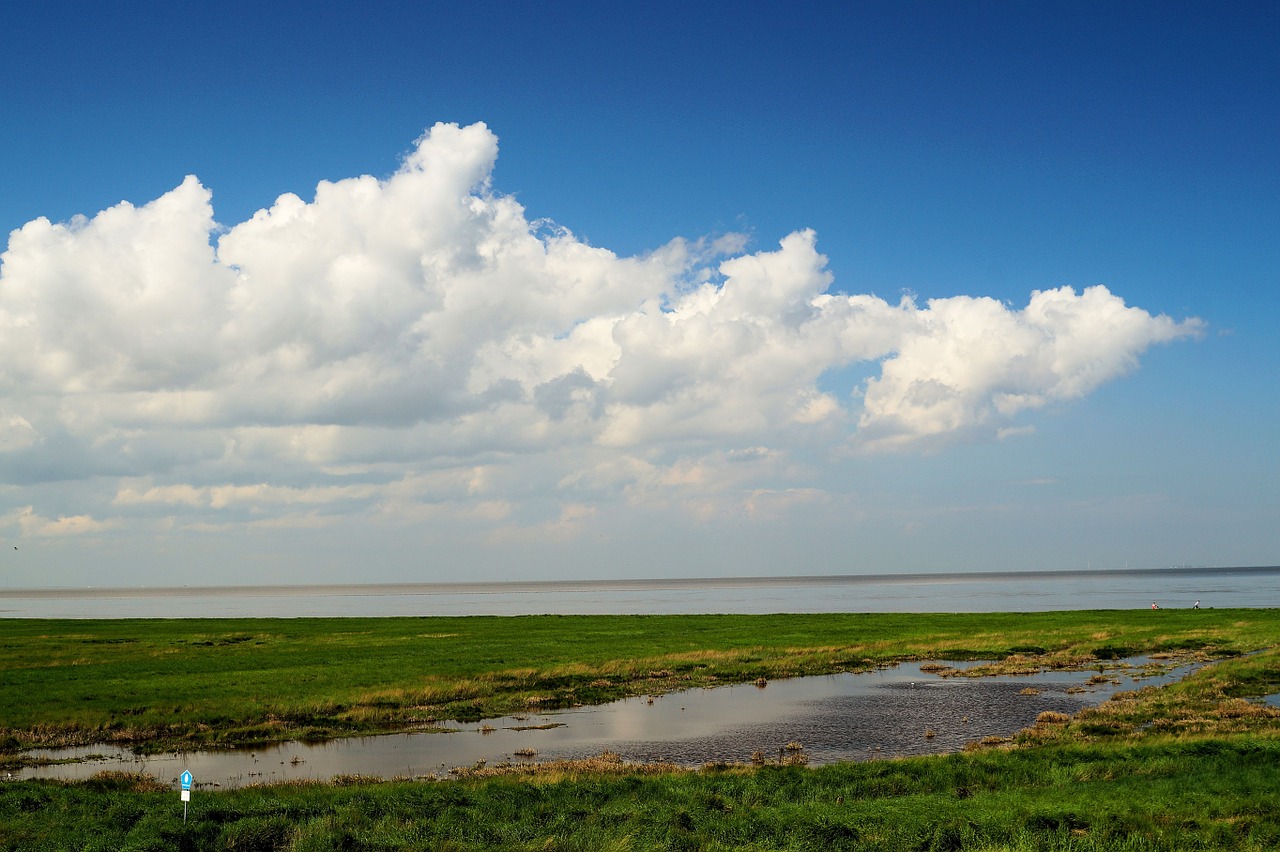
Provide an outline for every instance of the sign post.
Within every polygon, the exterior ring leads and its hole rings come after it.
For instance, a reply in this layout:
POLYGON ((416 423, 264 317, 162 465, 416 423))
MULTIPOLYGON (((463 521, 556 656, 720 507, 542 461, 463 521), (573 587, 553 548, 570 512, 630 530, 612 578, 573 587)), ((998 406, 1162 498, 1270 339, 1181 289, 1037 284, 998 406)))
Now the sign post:
POLYGON ((188 770, 184 770, 180 776, 181 794, 181 800, 183 804, 184 825, 187 820, 188 803, 190 802, 193 777, 192 773, 188 770))

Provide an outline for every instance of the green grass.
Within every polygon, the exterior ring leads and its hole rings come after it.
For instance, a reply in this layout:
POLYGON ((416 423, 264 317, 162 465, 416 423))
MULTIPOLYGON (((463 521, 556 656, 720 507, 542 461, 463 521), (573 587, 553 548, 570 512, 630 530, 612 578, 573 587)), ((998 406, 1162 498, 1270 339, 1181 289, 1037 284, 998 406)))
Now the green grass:
POLYGON ((1003 659, 1012 655, 1024 665, 1066 665, 1139 653, 1201 648, 1215 654, 1236 654, 1280 645, 1280 611, 1251 609, 978 614, 839 614, 748 616, 598 616, 153 620, 0 620, 0 746, 116 742, 147 748, 262 742, 389 730, 436 720, 472 720, 535 708, 559 707, 721 683, 853 670, 903 658, 1003 659))
POLYGON ((1274 780, 1280 741, 1247 736, 1232 741, 1163 741, 1125 746, 1067 745, 810 768, 779 767, 648 774, 627 771, 564 773, 532 780, 506 778, 436 782, 391 782, 353 786, 287 785, 195 794, 186 825, 176 792, 141 789, 127 777, 71 785, 44 782, 0 783, 0 850, 287 850, 293 852, 344 850, 646 850, 651 849, 752 850, 1272 850, 1280 843, 1280 787, 1274 780))
POLYGON ((1207 651, 1222 658, 1175 685, 1124 692, 1071 718, 1049 713, 1010 744, 951 755, 826 766, 709 767, 697 772, 625 765, 613 760, 476 770, 452 780, 293 784, 195 793, 186 824, 177 793, 147 777, 107 774, 86 782, 0 781, 0 850, 256 850, 260 852, 329 852, 333 850, 927 850, 1085 852, 1180 850, 1271 850, 1280 847, 1280 711, 1248 699, 1280 690, 1280 612, 1267 610, 974 615, 605 617, 172 621, 0 621, 0 712, 8 750, 41 737, 133 738, 142 745, 176 737, 217 741, 395 724, 420 714, 485 713, 530 702, 567 702, 597 696, 850 668, 904 658, 991 658, 1005 667, 1088 665, 1127 654, 1207 651))

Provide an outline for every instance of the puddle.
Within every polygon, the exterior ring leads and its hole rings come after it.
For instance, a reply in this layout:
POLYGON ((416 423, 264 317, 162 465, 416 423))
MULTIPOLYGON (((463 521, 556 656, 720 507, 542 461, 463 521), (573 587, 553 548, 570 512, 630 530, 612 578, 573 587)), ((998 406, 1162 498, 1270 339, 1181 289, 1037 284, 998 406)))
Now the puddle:
POLYGON ((199 787, 231 787, 296 780, 327 780, 339 775, 372 775, 384 777, 444 777, 452 767, 509 762, 588 758, 610 750, 629 762, 665 761, 693 767, 716 762, 749 762, 757 751, 772 761, 785 754, 789 743, 800 743, 810 765, 896 756, 960 751, 966 743, 989 736, 1009 736, 1034 723, 1037 714, 1048 710, 1071 713, 1106 700, 1117 690, 1173 682, 1195 668, 1187 665, 1155 677, 1145 676, 1136 660, 1134 668, 1111 675, 1122 683, 1087 684, 1092 672, 1047 672, 1033 675, 945 678, 923 671, 917 662, 864 673, 808 677, 698 690, 561 711, 500 718, 455 727, 450 733, 409 733, 337 740, 319 744, 288 743, 266 748, 137 756, 126 750, 102 745, 27 752, 33 758, 88 760, 14 770, 11 777, 81 779, 103 771, 143 772, 174 785, 183 769, 191 770, 199 787))

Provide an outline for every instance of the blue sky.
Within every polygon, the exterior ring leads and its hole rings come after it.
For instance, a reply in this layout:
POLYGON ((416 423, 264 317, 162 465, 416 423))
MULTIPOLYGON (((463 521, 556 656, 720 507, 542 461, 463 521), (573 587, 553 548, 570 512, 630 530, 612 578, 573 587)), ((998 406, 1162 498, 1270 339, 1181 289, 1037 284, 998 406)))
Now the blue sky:
POLYGON ((65 4, 8 10, 0 73, 0 225, 9 239, 0 245, 0 536, 9 547, 0 583, 11 586, 765 575, 1275 563, 1280 560, 1275 433, 1280 366, 1275 287, 1280 264, 1279 14, 1271 4, 924 3, 793 8, 778 4, 382 4, 65 4))

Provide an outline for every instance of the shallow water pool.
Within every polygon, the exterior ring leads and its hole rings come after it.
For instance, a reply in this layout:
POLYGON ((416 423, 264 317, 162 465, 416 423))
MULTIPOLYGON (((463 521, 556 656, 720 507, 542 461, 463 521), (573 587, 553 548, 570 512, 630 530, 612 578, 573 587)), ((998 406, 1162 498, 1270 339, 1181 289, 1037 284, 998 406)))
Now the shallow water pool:
POLYGON ((628 699, 604 705, 494 719, 456 727, 449 733, 408 733, 336 740, 318 744, 292 743, 250 750, 173 753, 141 757, 121 748, 98 746, 29 752, 33 758, 90 758, 79 762, 16 769, 12 776, 82 779, 103 771, 143 772, 174 785, 183 769, 191 770, 198 786, 229 787, 304 779, 328 780, 341 775, 396 777, 445 776, 450 768, 508 762, 587 758, 608 750, 632 762, 666 761, 688 766, 751 761, 754 754, 772 760, 803 754, 810 764, 959 751, 968 743, 989 736, 1007 737, 1032 724, 1043 711, 1072 713, 1105 700, 1117 690, 1168 682, 1186 675, 1193 667, 1185 666, 1158 677, 1135 681, 1139 669, 1114 674, 1118 683, 1087 684, 1094 671, 975 678, 938 676, 913 663, 873 671, 772 681, 763 686, 747 684, 628 699))

